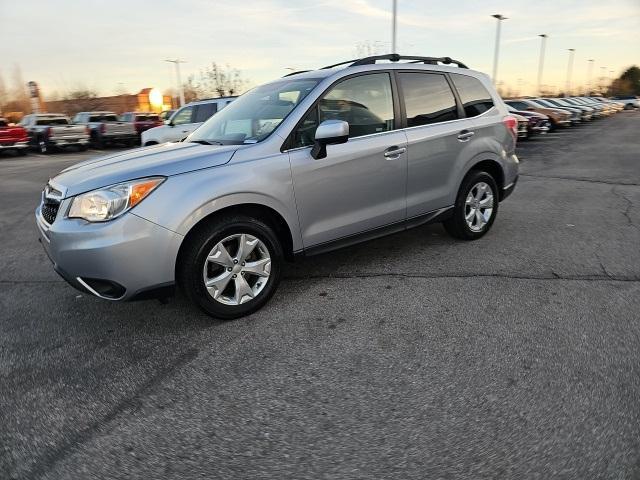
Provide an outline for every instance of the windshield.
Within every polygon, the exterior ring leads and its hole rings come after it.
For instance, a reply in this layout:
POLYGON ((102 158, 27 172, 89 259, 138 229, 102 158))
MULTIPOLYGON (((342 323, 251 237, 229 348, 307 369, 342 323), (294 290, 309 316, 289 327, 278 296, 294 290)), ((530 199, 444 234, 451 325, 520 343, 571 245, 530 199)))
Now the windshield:
POLYGON ((535 102, 531 101, 534 103, 536 103, 539 105, 543 107, 550 108, 556 108, 556 106, 541 99, 536 99, 535 102))
POLYGON ((188 137, 186 141, 219 144, 231 144, 256 143, 266 139, 288 115, 315 87, 320 79, 287 79, 258 87, 246 93, 231 103, 218 113, 212 116, 188 137))
POLYGON ((36 124, 37 125, 66 125, 68 124, 68 120, 64 118, 48 118, 44 119, 37 119, 36 124))

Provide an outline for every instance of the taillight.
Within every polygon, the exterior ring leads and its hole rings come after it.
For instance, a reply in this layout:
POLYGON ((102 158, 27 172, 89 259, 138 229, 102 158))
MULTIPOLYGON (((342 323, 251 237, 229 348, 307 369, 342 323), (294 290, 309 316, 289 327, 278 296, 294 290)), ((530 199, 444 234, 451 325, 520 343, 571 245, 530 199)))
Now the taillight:
POLYGON ((89 136, 90 134, 90 130, 88 126, 85 126, 85 134, 89 136))
POLYGON ((49 127, 45 130, 45 136, 48 138, 50 138, 52 134, 52 129, 53 128, 49 127))
POLYGON ((513 136, 514 140, 517 140, 518 121, 515 117, 511 116, 505 116, 503 119, 503 123, 507 129, 511 134, 513 136))
POLYGON ((100 132, 104 134, 106 131, 106 124, 102 123, 100 127, 100 132))

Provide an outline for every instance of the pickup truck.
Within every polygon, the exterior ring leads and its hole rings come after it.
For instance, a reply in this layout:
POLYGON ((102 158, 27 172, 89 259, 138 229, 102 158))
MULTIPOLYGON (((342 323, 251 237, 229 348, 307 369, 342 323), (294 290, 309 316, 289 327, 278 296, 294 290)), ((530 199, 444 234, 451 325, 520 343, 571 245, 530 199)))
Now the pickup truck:
POLYGON ((20 155, 26 155, 29 147, 28 142, 28 136, 26 130, 20 126, 10 126, 6 119, 0 117, 0 152, 12 150, 13 151, 20 155))
POLYGON ((129 122, 133 123, 137 134, 140 135, 144 131, 164 124, 164 122, 157 113, 141 112, 125 112, 120 116, 120 120, 124 122, 129 122))
POLYGON ((80 112, 76 114, 73 120, 73 124, 86 126, 89 129, 91 144, 96 147, 101 148, 108 145, 121 143, 130 146, 136 145, 138 141, 138 136, 133 123, 120 121, 114 112, 102 111, 96 112, 80 112))
POLYGON ((76 146, 85 151, 89 143, 89 130, 84 126, 71 124, 68 117, 62 114, 49 113, 47 114, 31 114, 24 116, 20 124, 27 132, 29 145, 43 153, 54 151, 58 148, 70 146, 76 146))

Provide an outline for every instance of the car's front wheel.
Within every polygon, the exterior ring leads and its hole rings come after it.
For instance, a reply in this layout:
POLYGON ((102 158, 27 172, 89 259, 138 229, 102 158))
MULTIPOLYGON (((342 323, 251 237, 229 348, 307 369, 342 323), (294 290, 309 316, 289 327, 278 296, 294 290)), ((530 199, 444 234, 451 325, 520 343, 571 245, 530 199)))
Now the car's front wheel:
POLYGON ((452 216, 444 222, 444 226, 448 233, 454 237, 465 240, 475 240, 486 234, 491 227, 497 214, 499 201, 497 184, 494 179, 489 173, 478 170, 472 170, 465 178, 459 190, 454 207, 452 216))
POLYGON ((188 238, 178 259, 177 274, 179 285, 190 300, 211 316, 222 319, 233 319, 253 313, 264 305, 274 293, 280 280, 284 257, 281 244, 273 229, 261 220, 247 216, 233 215, 219 218, 200 227, 188 238))

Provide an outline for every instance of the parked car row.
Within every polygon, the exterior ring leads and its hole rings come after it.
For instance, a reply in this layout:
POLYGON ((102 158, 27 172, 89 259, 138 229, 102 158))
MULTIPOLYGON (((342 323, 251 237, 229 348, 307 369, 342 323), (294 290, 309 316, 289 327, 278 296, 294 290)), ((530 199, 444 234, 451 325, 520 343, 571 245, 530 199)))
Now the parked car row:
POLYGON ((557 129, 575 125, 611 115, 626 108, 625 103, 600 97, 576 97, 554 98, 528 98, 509 99, 505 100, 511 114, 515 116, 519 123, 518 134, 519 138, 529 138, 533 135, 546 133, 557 129))

